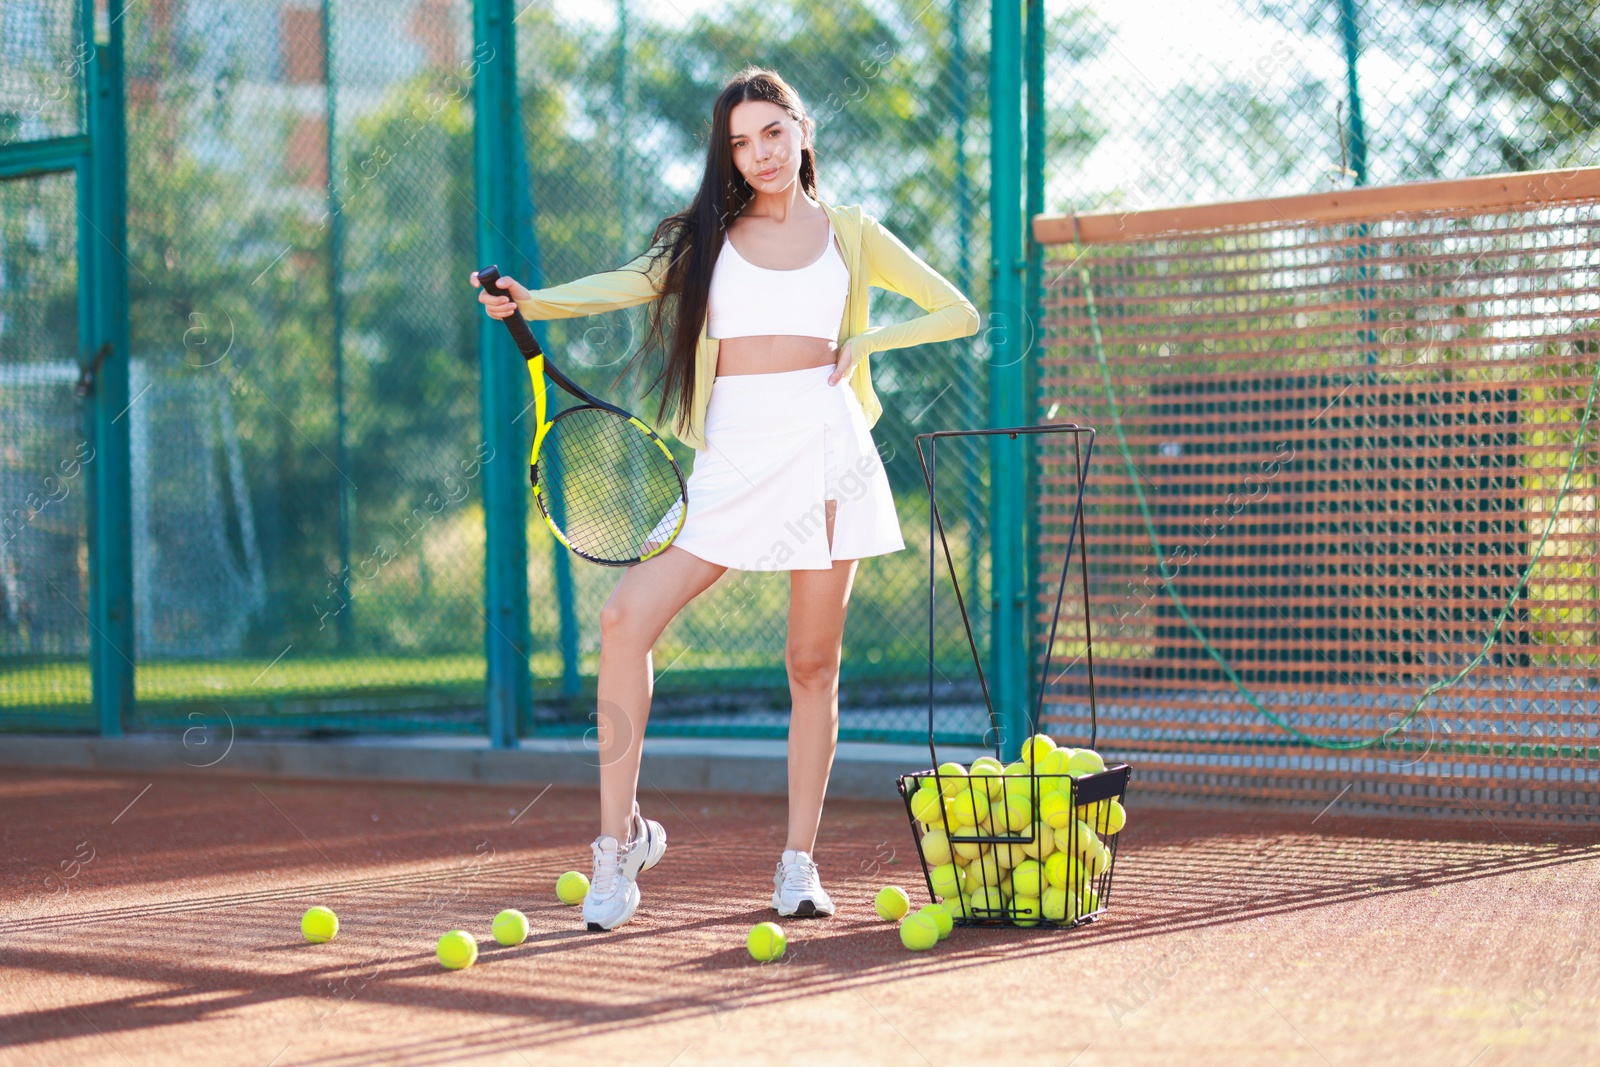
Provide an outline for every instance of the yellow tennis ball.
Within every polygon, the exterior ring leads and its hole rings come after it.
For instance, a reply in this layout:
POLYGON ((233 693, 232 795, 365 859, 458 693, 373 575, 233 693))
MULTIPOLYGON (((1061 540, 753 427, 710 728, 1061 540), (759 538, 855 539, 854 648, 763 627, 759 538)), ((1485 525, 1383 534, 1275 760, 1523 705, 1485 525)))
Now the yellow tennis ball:
MULTIPOLYGON (((956 841, 952 845, 957 861, 963 863, 968 863, 977 858, 988 848, 980 842, 956 841)), ((969 835, 973 827, 959 827, 957 831, 959 837, 969 835)))
POLYGON ((1040 899, 1041 913, 1044 919, 1055 922, 1068 921, 1070 912, 1076 911, 1072 906, 1072 896, 1066 889, 1048 884, 1044 889, 1040 899))
POLYGON ((1026 772, 1017 776, 1008 775, 1002 779, 1002 791, 1005 796, 1019 796, 1032 802, 1036 779, 1030 774, 1026 772))
POLYGON ((302 915, 301 929, 306 940, 315 943, 324 943, 334 938, 338 931, 338 920, 334 912, 327 907, 318 905, 310 908, 302 915))
POLYGON ((981 788, 988 799, 997 799, 1004 789, 1004 769, 998 761, 983 757, 974 762, 969 769, 970 788, 977 790, 981 788))
POLYGON ((1056 845, 1060 850, 1082 856, 1087 854, 1099 844, 1099 840, 1087 823, 1076 819, 1055 831, 1056 845))
POLYGON ((917 914, 927 915, 934 919, 938 928, 938 935, 940 940, 947 938, 953 929, 953 922, 950 910, 946 905, 936 904, 926 904, 918 910, 917 914))
POLYGON ((1052 790, 1041 797, 1039 808, 1040 819, 1053 828, 1059 828, 1067 825, 1075 819, 1075 814, 1069 797, 1058 791, 1052 790))
POLYGON ((913 796, 910 803, 910 810, 913 817, 926 824, 934 824, 942 821, 942 811, 943 803, 942 796, 937 790, 919 789, 913 796))
POLYGON ((1076 749, 1072 753, 1067 770, 1075 776, 1080 776, 1099 773, 1107 769, 1104 760, 1098 753, 1091 749, 1076 749))
POLYGON ((1026 777, 1031 774, 1031 769, 1028 763, 1024 760, 1019 759, 1010 764, 1006 765, 1003 772, 1006 777, 1010 777, 1019 776, 1026 777))
POLYGON ((589 887, 589 882, 586 876, 576 871, 568 871, 559 877, 556 884, 557 895, 561 902, 568 905, 580 904, 587 894, 589 887))
POLYGON ((783 955, 786 948, 786 936, 782 928, 775 923, 767 921, 755 925, 749 932, 747 939, 747 946, 752 958, 763 962, 773 960, 783 955))
POLYGON ((1044 865, 1033 859, 1027 859, 1013 869, 1011 873, 1012 883, 1016 894, 1023 897, 1040 897, 1044 882, 1044 865))
POLYGON ((1056 747, 1055 742, 1048 735, 1041 733, 1033 736, 1023 743, 1020 758, 1031 766, 1037 767, 1039 759, 1056 747))
POLYGON ((1047 824, 1042 823, 1036 819, 1027 830, 1021 831, 1025 834, 1031 834, 1033 840, 1024 842, 1020 846, 1027 857, 1042 861, 1057 850, 1054 836, 1055 830, 1047 824))
POLYGON ((1068 854, 1063 851, 1058 851, 1052 855, 1044 862, 1043 869, 1045 877, 1049 884, 1060 889, 1066 889, 1068 882, 1068 854))
POLYGON ((938 766, 939 786, 945 796, 950 797, 969 787, 968 776, 965 767, 959 763, 953 762, 948 762, 938 766))
POLYGON ((903 945, 908 949, 918 951, 930 949, 940 940, 939 925, 933 916, 919 912, 908 917, 900 925, 900 937, 903 945))
POLYGON ((1046 828, 1046 832, 1052 836, 1054 842, 1055 850, 1073 855, 1077 854, 1076 844, 1077 838, 1077 819, 1067 825, 1055 828, 1046 828))
POLYGON ((1066 780, 1069 776, 1069 762, 1073 749, 1057 748, 1040 755, 1034 765, 1035 773, 1041 776, 1040 786, 1041 790, 1057 789, 1066 792, 1070 787, 1066 780))
POLYGON ((1005 794, 997 806, 991 806, 991 812, 996 813, 998 822, 1009 832, 1019 832, 1032 821, 1033 811, 1030 799, 1024 794, 1012 792, 1005 794))
POLYGON ((1000 883, 1001 879, 1000 867, 993 853, 987 851, 966 865, 967 883, 968 887, 978 884, 996 886, 1000 883))
POLYGON ((1098 911, 1100 907, 1100 903, 1097 891, 1091 887, 1085 887, 1082 893, 1079 913, 1085 915, 1098 911))
POLYGON ((529 924, 525 914, 515 909, 507 909, 500 912, 493 921, 491 930, 494 940, 504 946, 515 946, 524 942, 529 935, 529 924))
POLYGON ((439 962, 447 969, 457 970, 467 968, 475 962, 478 954, 478 948, 475 938, 465 930, 450 930, 439 938, 436 951, 439 962))
POLYGON ((1110 799, 1104 803, 1109 806, 1101 828, 1105 836, 1113 836, 1119 833, 1124 827, 1126 823, 1126 812, 1124 807, 1117 799, 1110 799))
POLYGON ((880 917, 888 921, 896 921, 903 917, 909 909, 910 903, 909 898, 905 891, 897 886, 886 886, 879 891, 875 900, 875 907, 880 917))
POLYGON ((946 863, 932 868, 929 873, 932 892, 937 896, 943 898, 951 898, 960 895, 966 877, 965 872, 954 864, 946 863))
POLYGON ((1021 844, 1015 843, 1000 843, 992 846, 992 850, 1002 869, 1010 869, 1023 862, 1028 858, 1021 844))
POLYGON ((1004 899, 1010 901, 1014 895, 1013 884, 1010 872, 1005 872, 1002 877, 998 886, 1004 899))
POLYGON ((1011 903, 1014 925, 1029 927, 1037 925, 1042 913, 1040 898, 1033 896, 1022 896, 1018 895, 1011 903))
POLYGON ((1088 878, 1098 878, 1108 869, 1111 863, 1111 852, 1105 845, 1097 840, 1098 848, 1090 852, 1084 859, 1084 864, 1088 878))
POLYGON ((947 834, 943 829, 932 829, 923 834, 919 841, 922 858, 931 867, 953 862, 952 847, 947 834))
POLYGON ((975 826, 986 819, 989 809, 989 801, 986 787, 979 784, 974 788, 964 789, 954 796, 951 812, 953 820, 963 825, 975 826))
POLYGON ((975 888, 970 896, 973 912, 980 917, 993 917, 1004 909, 1005 903, 1003 896, 997 885, 986 885, 975 888))
POLYGON ((994 806, 991 802, 989 794, 981 777, 966 794, 971 797, 971 801, 976 817, 973 821, 975 825, 991 830, 991 816, 994 806))
POLYGON ((1106 848, 1089 824, 1080 820, 1076 823, 1077 835, 1077 844, 1080 855, 1087 857, 1095 852, 1106 848))

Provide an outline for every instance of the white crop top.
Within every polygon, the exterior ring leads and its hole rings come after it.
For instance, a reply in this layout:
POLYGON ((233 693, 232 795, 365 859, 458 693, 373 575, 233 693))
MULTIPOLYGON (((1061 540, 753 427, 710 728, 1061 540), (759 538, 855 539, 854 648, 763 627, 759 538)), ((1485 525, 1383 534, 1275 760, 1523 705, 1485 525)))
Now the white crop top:
POLYGON ((710 282, 707 335, 714 338, 766 335, 795 335, 837 340, 849 286, 849 274, 835 243, 830 219, 826 248, 820 257, 805 267, 790 269, 763 268, 747 262, 725 237, 710 282))

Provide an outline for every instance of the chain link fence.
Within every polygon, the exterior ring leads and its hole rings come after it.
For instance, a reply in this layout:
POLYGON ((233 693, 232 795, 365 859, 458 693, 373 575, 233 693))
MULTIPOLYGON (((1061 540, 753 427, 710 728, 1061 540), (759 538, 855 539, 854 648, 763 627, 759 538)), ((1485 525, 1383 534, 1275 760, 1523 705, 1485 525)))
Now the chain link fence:
MULTIPOLYGON (((642 251, 656 222, 686 204, 700 180, 711 102, 729 73, 748 62, 772 67, 793 85, 815 119, 819 196, 828 204, 861 204, 981 306, 988 286, 980 266, 988 245, 986 103, 987 7, 974 4, 833 4, 802 0, 789 4, 723 3, 688 13, 666 2, 596 5, 581 20, 536 7, 520 18, 518 68, 528 146, 538 277, 530 285, 551 285, 616 265, 642 251)), ((871 373, 885 411, 873 430, 898 503, 907 550, 860 563, 844 638, 842 736, 870 737, 925 732, 927 659, 927 498, 912 439, 916 433, 986 421, 986 368, 978 338, 875 355, 871 373)), ((657 693, 690 696, 681 714, 653 716, 652 730, 723 730, 782 736, 788 719, 784 652, 789 581, 783 572, 730 572, 675 619, 656 646, 657 693), (731 704, 762 692, 777 711, 732 713, 731 704)), ((602 396, 643 335, 647 308, 545 323, 550 350, 581 384, 602 396)), ((971 449, 958 459, 969 496, 951 529, 969 602, 985 603, 987 463, 971 449)), ((540 523, 529 545, 535 647, 559 647, 558 567, 571 565, 540 523)), ((946 594, 935 633, 937 680, 948 696, 981 703, 960 617, 946 594)), ((591 679, 598 665, 598 613, 618 576, 607 569, 572 566, 580 672, 591 679)), ((873 294, 873 322, 896 321, 922 312, 908 300, 882 290, 873 294)), ((633 394, 620 401, 653 419, 657 401, 633 394)), ((971 737, 974 708, 954 728, 971 737)), ((674 443, 685 472, 693 454, 674 443)))
POLYGON ((323 729, 481 728, 483 680, 483 519, 474 482, 481 463, 473 309, 460 284, 473 250, 470 83, 458 75, 471 50, 470 6, 465 3, 298 4, 258 2, 138 5, 125 12, 131 316, 131 443, 138 724, 192 721, 197 713, 245 726, 308 725, 323 729))
MULTIPOLYGON (((389 0, 377 4, 193 0, 124 10, 131 357, 129 410, 137 715, 132 728, 209 725, 258 730, 484 729, 484 518, 477 476, 493 452, 482 440, 474 263, 473 72, 498 57, 474 49, 471 0, 389 0)), ((986 8, 974 4, 724 5, 687 12, 669 3, 534 5, 517 12, 519 128, 530 228, 515 238, 544 286, 617 265, 641 249, 658 219, 686 203, 700 170, 710 102, 728 74, 747 62, 773 66, 796 86, 816 121, 821 197, 833 204, 861 203, 981 305, 986 285, 986 8)), ((845 702, 877 704, 926 677, 924 494, 910 438, 919 431, 983 420, 985 364, 970 341, 878 356, 873 378, 887 410, 875 430, 898 500, 909 549, 862 565, 845 642, 845 702)), ((785 706, 786 579, 733 571, 678 619, 656 650, 660 692, 696 714, 661 729, 782 733, 782 719, 721 715, 737 702, 785 706)), ((619 573, 573 562, 529 508, 530 664, 541 708, 581 708, 598 664, 598 614, 619 573)), ((28 590, 67 567, 75 577, 52 604, 33 591, 7 609, 55 620, 6 633, 7 706, 62 709, 57 698, 87 702, 83 625, 65 607, 84 590, 81 510, 28 511, 36 543, 53 522, 79 529, 37 562, 6 560, 28 590)), ((28 410, 36 428, 8 448, 7 509, 57 452, 70 454, 72 340, 59 334, 46 346, 34 275, 10 272, 3 405, 28 410), (32 398, 51 388, 59 412, 32 398)), ((644 308, 544 325, 552 354, 590 389, 613 396, 612 377, 642 339, 644 308)), ((983 602, 986 464, 971 457, 968 507, 955 526, 973 600, 983 602)), ((973 694, 961 620, 941 615, 936 638, 953 693, 973 694)), ((43 81, 81 36, 62 5, 27 87, 43 81)), ((847 711, 846 736, 881 736, 907 727, 903 712, 847 711)), ((70 98, 32 116, 15 136, 35 138, 69 131, 70 98)), ((45 207, 5 216, 14 258, 45 207)), ((921 313, 895 294, 877 294, 875 323, 921 313)), ((58 178, 4 185, 8 203, 35 199, 58 178)), ((582 730, 583 713, 545 711, 582 730)), ((653 414, 652 400, 618 397, 653 414)))
MULTIPOLYGON (((86 729, 91 721, 89 652, 86 483, 95 452, 87 440, 76 394, 79 343, 77 179, 69 172, 0 181, 0 717, 23 728, 47 724, 86 729)), ((0 149, 84 133, 81 4, 59 0, 5 12, 0 25, 0 149)))
POLYGON ((76 261, 75 179, 69 174, 0 183, 0 258, 6 282, 0 288, 0 426, 4 427, 0 448, 0 688, 0 712, 26 726, 55 720, 76 727, 88 725, 90 715, 86 489, 87 469, 95 454, 85 435, 76 394, 77 322, 75 273, 59 267, 76 261))
MULTIPOLYGON (((132 367, 130 396, 138 725, 188 724, 196 713, 253 727, 482 730, 485 576, 475 290, 472 78, 476 63, 471 0, 385 0, 373 3, 193 0, 125 9, 132 367)), ((1582 3, 1140 3, 1111 8, 1049 3, 1045 15, 1045 212, 1132 209, 1583 162, 1596 150, 1595 22, 1582 3)), ((988 304, 989 7, 964 0, 892 3, 622 3, 531 5, 517 12, 519 124, 529 227, 516 237, 544 286, 615 266, 641 249, 655 222, 685 202, 700 170, 709 103, 729 73, 748 62, 772 66, 796 86, 818 123, 818 177, 825 201, 861 204, 985 308, 988 304)), ((84 444, 74 392, 73 279, 41 264, 76 243, 71 173, 0 183, 5 200, 0 395, 9 428, 0 471, 8 526, 0 582, 6 612, 0 680, 8 725, 40 713, 66 723, 87 705, 83 496, 46 502, 38 487, 84 444)), ((908 550, 862 563, 845 638, 843 736, 921 736, 926 672, 926 498, 911 439, 917 432, 988 422, 986 341, 975 339, 876 356, 873 377, 886 409, 874 430, 896 491, 908 550)), ((768 574, 732 572, 676 620, 656 649, 663 730, 782 732, 785 582, 768 574), (720 710, 738 694, 758 694, 781 713, 720 710)), ((0 143, 12 145, 83 133, 80 4, 41 2, 8 7, 0 45, 0 143)), ((597 665, 598 612, 618 576, 559 554, 535 513, 528 522, 532 670, 541 707, 582 707, 597 665)), ((983 454, 951 455, 969 497, 944 514, 981 647, 987 647, 989 467, 983 454)), ((641 339, 645 309, 543 324, 551 351, 589 388, 602 392, 641 339)), ((935 624, 935 670, 951 696, 976 694, 962 623, 947 588, 935 624)), ((877 293, 874 322, 917 313, 904 299, 877 293)), ((954 733, 975 738, 983 719, 972 704, 951 714, 954 733)))
POLYGON ((1585 165, 1600 152, 1600 25, 1588 0, 1428 0, 1422 4, 1388 0, 1194 0, 1142 0, 1110 8, 1055 2, 1047 4, 1045 214, 1139 209, 1168 205, 1249 199, 1369 185, 1585 165))
MULTIPOLYGON (((1049 252, 1040 404, 1104 431, 1089 500, 1101 735, 1140 764, 1147 787, 1186 795, 1271 798, 1278 803, 1566 819, 1590 817, 1600 778, 1595 490, 1600 454, 1594 417, 1597 205, 1593 164, 1600 119, 1592 104, 1600 38, 1591 3, 1207 4, 1181 22, 1146 18, 1155 5, 1134 5, 1105 20, 1058 19, 1068 38, 1049 71, 1050 129, 1061 142, 1081 144, 1071 168, 1049 163, 1048 214, 1087 214, 1049 252), (1359 186, 1394 186, 1366 212, 1320 223, 1271 198, 1359 186), (1553 174, 1468 188, 1461 178, 1529 169, 1553 174), (1143 209, 1235 201, 1181 221, 1143 209), (1408 199, 1404 182, 1451 179, 1450 187, 1408 199), (1097 139, 1099 115, 1120 119, 1097 139)), ((1073 678, 1053 693, 1054 722, 1086 725, 1088 688, 1073 678)))

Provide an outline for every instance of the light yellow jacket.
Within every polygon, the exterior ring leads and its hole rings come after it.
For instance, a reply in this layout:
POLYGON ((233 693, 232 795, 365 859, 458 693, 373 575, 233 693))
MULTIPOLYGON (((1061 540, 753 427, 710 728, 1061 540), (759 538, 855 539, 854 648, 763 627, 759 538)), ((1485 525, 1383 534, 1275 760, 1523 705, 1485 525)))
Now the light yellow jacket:
MULTIPOLYGON (((877 422, 883 408, 870 383, 869 356, 874 352, 969 336, 978 331, 979 319, 975 307, 965 296, 858 205, 835 207, 819 201, 829 216, 842 248, 850 281, 837 344, 854 343, 849 383, 859 400, 869 427, 877 422), (890 325, 869 327, 869 285, 903 294, 928 314, 890 325)), ((525 319, 569 318, 630 307, 658 298, 657 283, 666 266, 665 256, 652 265, 648 251, 618 269, 594 274, 552 287, 532 291, 529 299, 516 302, 525 319)), ((718 339, 708 337, 702 322, 697 348, 694 392, 687 413, 679 412, 671 432, 690 448, 703 449, 705 416, 717 367, 718 339)))

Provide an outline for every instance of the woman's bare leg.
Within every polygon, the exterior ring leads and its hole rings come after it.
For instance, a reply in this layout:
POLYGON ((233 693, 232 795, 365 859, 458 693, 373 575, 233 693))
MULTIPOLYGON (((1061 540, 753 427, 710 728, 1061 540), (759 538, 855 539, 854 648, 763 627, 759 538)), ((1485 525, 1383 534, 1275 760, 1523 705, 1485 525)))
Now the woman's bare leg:
MULTIPOLYGON (((844 623, 858 560, 835 560, 832 570, 790 570, 791 597, 786 655, 792 700, 788 747, 789 810, 787 848, 812 852, 837 742, 838 708, 838 683, 844 623)), ((835 501, 828 501, 827 530, 831 550, 835 501)))
POLYGON ((728 568, 708 562, 674 545, 658 556, 626 569, 600 613, 601 645, 597 684, 597 718, 601 797, 601 835, 609 834, 625 845, 637 787, 644 735, 653 691, 652 647, 671 620, 689 601, 713 584, 728 568))

